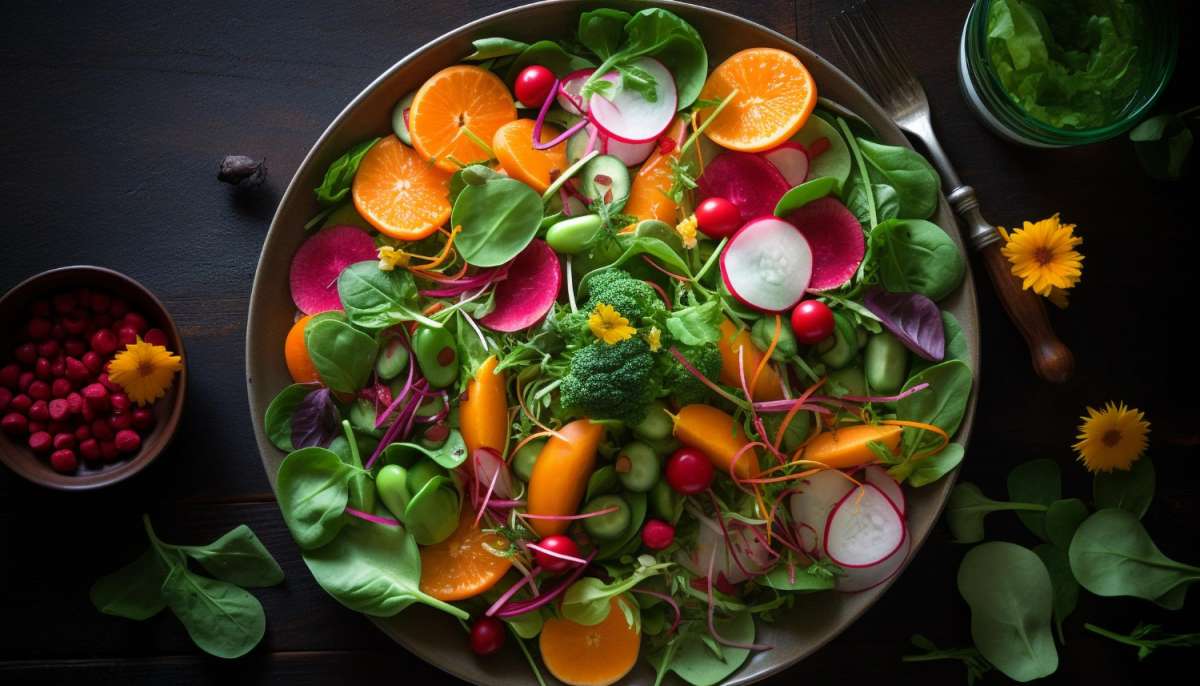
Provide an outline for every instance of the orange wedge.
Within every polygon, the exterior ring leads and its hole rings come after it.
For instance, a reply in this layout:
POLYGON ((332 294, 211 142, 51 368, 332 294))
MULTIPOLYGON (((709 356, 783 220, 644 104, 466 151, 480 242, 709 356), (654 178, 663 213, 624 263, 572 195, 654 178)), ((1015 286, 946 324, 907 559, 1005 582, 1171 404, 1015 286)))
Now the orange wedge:
MULTIPOLYGON (((496 132, 492 143, 493 149, 502 169, 511 177, 526 183, 540 193, 545 192, 552 180, 567 167, 565 141, 545 150, 538 150, 533 147, 534 119, 517 119, 501 126, 496 132)), ((540 137, 542 144, 551 141, 561 133, 553 126, 543 125, 540 137)))
POLYGON ((511 566, 509 559, 492 554, 485 548, 485 544, 497 550, 504 550, 508 542, 500 535, 483 533, 474 523, 475 515, 468 506, 461 510, 459 527, 443 542, 421 548, 421 578, 419 586, 422 591, 440 600, 455 601, 473 597, 488 590, 502 578, 511 566))
POLYGON ((572 686, 607 686, 622 679, 635 666, 640 648, 640 632, 629 624, 617 601, 637 607, 630 597, 622 596, 610 600, 610 611, 604 620, 593 626, 582 625, 568 619, 558 617, 546 619, 539 641, 539 646, 545 666, 559 681, 572 686))
POLYGON ((416 153, 393 135, 389 135, 374 145, 363 158, 353 180, 352 193, 355 208, 362 217, 381 233, 400 240, 417 240, 427 237, 448 220, 451 210, 448 197, 450 174, 425 163, 416 153))
MULTIPOLYGON (((751 48, 734 54, 718 66, 710 75, 700 95, 701 99, 722 100, 737 88, 737 94, 704 131, 709 138, 720 146, 739 151, 754 152, 770 149, 789 139, 804 125, 816 105, 817 91, 813 78, 797 57, 785 51, 771 48, 751 48)), ((701 117, 709 116, 707 111, 701 111, 701 117)))
POLYGON ((459 65, 441 70, 424 83, 416 93, 409 112, 409 128, 414 147, 424 160, 432 160, 437 167, 448 172, 454 172, 462 165, 487 161, 493 154, 487 149, 500 127, 516 119, 516 110, 511 94, 499 77, 484 69, 475 66, 459 65))
MULTIPOLYGON (((671 160, 678 160, 678 145, 667 155, 656 149, 638 171, 632 182, 630 195, 622 212, 636 217, 640 220, 659 220, 674 226, 677 220, 676 214, 677 206, 668 194, 672 186, 673 179, 671 160)), ((680 139, 685 122, 680 118, 668 130, 667 136, 676 142, 680 139)))

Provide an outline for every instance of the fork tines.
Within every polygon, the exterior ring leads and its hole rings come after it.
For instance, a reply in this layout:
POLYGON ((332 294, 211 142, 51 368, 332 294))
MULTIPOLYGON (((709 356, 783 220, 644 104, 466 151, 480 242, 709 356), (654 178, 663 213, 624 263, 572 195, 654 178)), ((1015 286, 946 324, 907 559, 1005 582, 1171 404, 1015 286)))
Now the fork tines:
POLYGON ((831 23, 832 33, 836 43, 869 92, 888 109, 894 110, 919 98, 923 99, 924 93, 912 69, 885 26, 869 2, 863 1, 854 4, 834 17, 831 23))

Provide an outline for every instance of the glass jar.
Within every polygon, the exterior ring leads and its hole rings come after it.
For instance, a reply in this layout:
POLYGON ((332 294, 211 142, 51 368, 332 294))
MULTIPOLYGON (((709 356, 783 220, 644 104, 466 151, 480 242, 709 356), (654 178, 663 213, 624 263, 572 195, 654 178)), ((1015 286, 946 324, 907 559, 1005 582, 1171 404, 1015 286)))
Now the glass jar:
POLYGON ((1093 143, 1119 135, 1137 123, 1158 98, 1169 80, 1175 64, 1179 38, 1178 27, 1172 3, 1159 0, 1145 0, 1139 3, 1144 13, 1143 36, 1137 41, 1138 53, 1133 59, 1138 60, 1142 71, 1140 82, 1131 98, 1102 125, 1094 128, 1059 128, 1036 118, 1024 109, 1005 90, 988 54, 988 15, 992 0, 976 0, 968 15, 960 42, 959 81, 968 104, 992 131, 1006 140, 1033 147, 1056 148, 1093 143))

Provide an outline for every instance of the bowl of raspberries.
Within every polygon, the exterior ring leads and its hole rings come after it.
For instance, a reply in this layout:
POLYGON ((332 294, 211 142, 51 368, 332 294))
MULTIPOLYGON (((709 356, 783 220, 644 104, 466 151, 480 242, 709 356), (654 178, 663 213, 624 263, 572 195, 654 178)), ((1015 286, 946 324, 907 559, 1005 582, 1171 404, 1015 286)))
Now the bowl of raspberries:
POLYGON ((46 271, 19 283, 0 298, 0 461, 28 480, 53 488, 68 490, 92 489, 118 482, 142 470, 159 455, 172 438, 181 416, 186 388, 183 342, 175 325, 162 303, 138 281, 112 270, 91 266, 72 266, 46 271))

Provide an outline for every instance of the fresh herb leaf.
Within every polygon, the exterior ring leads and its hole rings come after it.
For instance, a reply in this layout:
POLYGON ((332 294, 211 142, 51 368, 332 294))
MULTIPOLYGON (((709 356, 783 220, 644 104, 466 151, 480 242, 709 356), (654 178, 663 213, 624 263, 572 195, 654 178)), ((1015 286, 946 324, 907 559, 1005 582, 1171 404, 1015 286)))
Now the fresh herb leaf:
POLYGON ((1045 512, 1047 507, 1041 504, 997 501, 987 498, 974 483, 962 482, 955 486, 948 499, 945 514, 946 521, 957 542, 962 543, 974 543, 984 540, 984 519, 988 513, 1005 510, 1025 510, 1045 512))
MULTIPOLYGON (((1013 501, 1039 504, 1048 507, 1061 497, 1061 474, 1057 463, 1047 459, 1036 459, 1021 464, 1011 470, 1007 478, 1007 486, 1009 497, 1013 501)), ((1044 541, 1051 541, 1046 532, 1046 512, 1018 511, 1018 516, 1026 527, 1035 535, 1044 541)))
POLYGON ((356 145, 330 165, 325 174, 322 184, 315 189, 317 201, 323 206, 335 205, 343 201, 349 194, 354 176, 364 156, 380 139, 375 138, 356 145))
POLYGON ((1122 509, 1103 509, 1093 514, 1079 526, 1070 544, 1069 555, 1072 572, 1083 587, 1099 596, 1131 596, 1159 602, 1172 609, 1179 609, 1188 585, 1200 579, 1200 568, 1173 560, 1161 553, 1135 515, 1122 509))
POLYGON ((327 448, 336 434, 340 425, 340 417, 329 388, 319 388, 308 393, 295 410, 292 416, 292 432, 291 443, 296 448, 318 446, 327 448))
POLYGON ((1089 623, 1083 624, 1087 630, 1115 641, 1138 648, 1137 656, 1139 661, 1143 660, 1160 647, 1195 647, 1200 646, 1200 633, 1174 634, 1162 631, 1162 627, 1158 625, 1139 622, 1129 635, 1120 634, 1089 623))
POLYGON ((1155 490, 1155 469, 1149 456, 1144 456, 1133 463, 1129 470, 1118 470, 1096 473, 1093 482, 1093 498, 1096 509, 1119 508, 1132 513, 1139 519, 1143 517, 1153 501, 1155 490))
POLYGON ((969 686, 974 684, 993 668, 975 647, 940 650, 931 640, 919 634, 911 637, 910 641, 914 647, 925 652, 918 654, 902 656, 902 661, 908 663, 948 660, 957 660, 962 662, 967 671, 967 682, 969 686))

